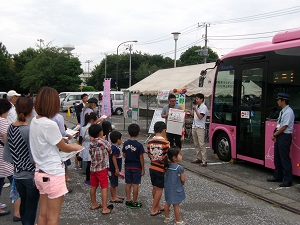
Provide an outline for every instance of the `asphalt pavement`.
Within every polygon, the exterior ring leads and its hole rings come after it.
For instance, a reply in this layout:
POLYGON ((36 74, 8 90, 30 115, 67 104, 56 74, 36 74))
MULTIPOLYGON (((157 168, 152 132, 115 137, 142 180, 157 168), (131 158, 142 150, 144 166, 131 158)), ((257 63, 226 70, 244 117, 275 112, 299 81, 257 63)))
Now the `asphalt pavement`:
MULTIPOLYGON (((285 202, 290 206, 298 210, 300 209, 299 201, 300 197, 299 193, 300 189, 298 176, 295 178, 293 186, 288 188, 279 188, 277 183, 270 183, 266 182, 266 178, 272 176, 273 171, 257 165, 240 161, 234 164, 222 162, 214 158, 213 153, 207 145, 208 159, 208 166, 204 168, 189 162, 194 158, 195 152, 192 141, 184 141, 182 151, 184 160, 180 163, 187 169, 185 171, 187 179, 185 186, 185 190, 187 197, 180 206, 182 219, 190 224, 300 224, 300 215, 286 210, 279 207, 275 204, 264 201, 253 196, 257 193, 274 202, 285 202), (229 184, 234 185, 239 188, 231 188, 229 184)), ((72 181, 68 186, 73 191, 65 196, 61 217, 60 224, 85 225, 96 225, 100 224, 119 225, 128 224, 132 225, 139 224, 151 225, 156 224, 164 224, 163 219, 163 214, 153 217, 149 216, 152 199, 150 177, 147 169, 145 175, 142 179, 139 192, 139 201, 143 203, 143 208, 134 210, 125 208, 125 204, 114 204, 114 213, 109 215, 102 215, 100 210, 90 210, 89 186, 84 184, 85 175, 82 171, 74 169, 74 161, 69 168, 69 170, 72 181)), ((123 140, 127 140, 129 137, 123 123, 124 120, 122 116, 113 116, 111 120, 112 124, 123 134, 123 140)), ((141 133, 138 139, 141 143, 145 143, 149 133, 146 129, 146 118, 140 118, 139 123, 141 129, 141 133)), ((4 188, 0 202, 8 204, 8 209, 12 210, 12 206, 9 200, 9 188, 4 188)), ((12 221, 12 215, 0 217, 0 224, 17 224, 12 221)), ((76 120, 66 116, 66 113, 63 113, 67 127, 71 127, 76 124, 76 120)), ((125 185, 124 180, 121 180, 118 190, 118 195, 125 196, 125 185)), ((98 189, 97 196, 97 200, 101 202, 100 188, 98 189)), ((145 154, 146 169, 149 167, 149 160, 145 154)), ((125 124, 126 129, 131 121, 127 118, 125 124)))

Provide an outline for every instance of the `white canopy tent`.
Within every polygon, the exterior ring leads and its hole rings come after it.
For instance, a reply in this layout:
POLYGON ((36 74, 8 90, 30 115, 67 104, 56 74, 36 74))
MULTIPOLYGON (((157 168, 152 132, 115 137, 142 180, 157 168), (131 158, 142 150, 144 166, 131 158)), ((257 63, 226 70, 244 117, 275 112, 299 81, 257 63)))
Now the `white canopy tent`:
POLYGON ((189 96, 193 95, 197 93, 204 93, 205 97, 209 97, 212 92, 212 88, 214 77, 215 69, 206 71, 208 72, 204 81, 203 87, 199 87, 199 82, 200 72, 208 68, 213 68, 215 65, 215 63, 209 63, 205 64, 200 64, 182 67, 173 68, 169 69, 161 69, 142 80, 129 88, 128 89, 129 91, 138 93, 144 95, 157 95, 158 91, 164 90, 168 90, 173 93, 173 89, 181 89, 185 88, 187 90, 186 95, 189 96))

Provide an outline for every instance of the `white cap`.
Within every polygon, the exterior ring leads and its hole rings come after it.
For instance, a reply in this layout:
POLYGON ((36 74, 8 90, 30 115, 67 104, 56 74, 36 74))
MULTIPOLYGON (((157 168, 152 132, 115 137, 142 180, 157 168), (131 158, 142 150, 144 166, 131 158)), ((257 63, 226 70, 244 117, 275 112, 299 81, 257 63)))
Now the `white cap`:
POLYGON ((19 94, 14 90, 10 90, 7 94, 8 97, 17 96, 21 96, 21 94, 19 94))

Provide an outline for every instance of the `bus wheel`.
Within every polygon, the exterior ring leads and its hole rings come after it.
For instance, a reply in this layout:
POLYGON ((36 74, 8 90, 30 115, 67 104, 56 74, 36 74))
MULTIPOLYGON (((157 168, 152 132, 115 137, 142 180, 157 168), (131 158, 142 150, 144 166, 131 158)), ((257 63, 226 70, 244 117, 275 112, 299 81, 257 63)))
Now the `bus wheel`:
POLYGON ((216 148, 215 146, 216 152, 220 160, 225 161, 230 161, 231 157, 231 147, 229 138, 227 134, 225 133, 221 133, 217 136, 216 143, 216 148))

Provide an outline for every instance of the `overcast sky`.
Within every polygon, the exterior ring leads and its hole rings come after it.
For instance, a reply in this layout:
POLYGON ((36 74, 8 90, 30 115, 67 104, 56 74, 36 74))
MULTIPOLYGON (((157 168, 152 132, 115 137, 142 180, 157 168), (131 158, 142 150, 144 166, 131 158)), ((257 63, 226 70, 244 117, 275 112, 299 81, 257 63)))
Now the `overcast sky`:
MULTIPOLYGON (((139 51, 143 53, 158 54, 174 58, 175 43, 171 32, 181 32, 177 45, 177 60, 180 54, 193 45, 204 45, 203 36, 205 32, 203 24, 208 23, 208 46, 221 56, 240 46, 250 43, 261 41, 270 41, 276 31, 300 28, 300 0, 243 0, 212 0, 208 1, 198 0, 155 0, 149 1, 139 0, 112 0, 108 1, 94 0, 9 0, 0 2, 0 41, 6 46, 9 53, 17 53, 29 47, 36 48, 37 39, 43 39, 45 44, 51 41, 53 46, 61 46, 68 44, 76 46, 72 53, 78 53, 83 69, 87 70, 87 60, 91 60, 90 69, 100 62, 106 54, 116 54, 117 46, 123 42, 133 40, 139 41, 133 47, 133 51, 139 51), (240 22, 242 17, 244 22, 240 22)), ((118 48, 120 53, 126 51, 126 46, 122 45, 118 48)))

